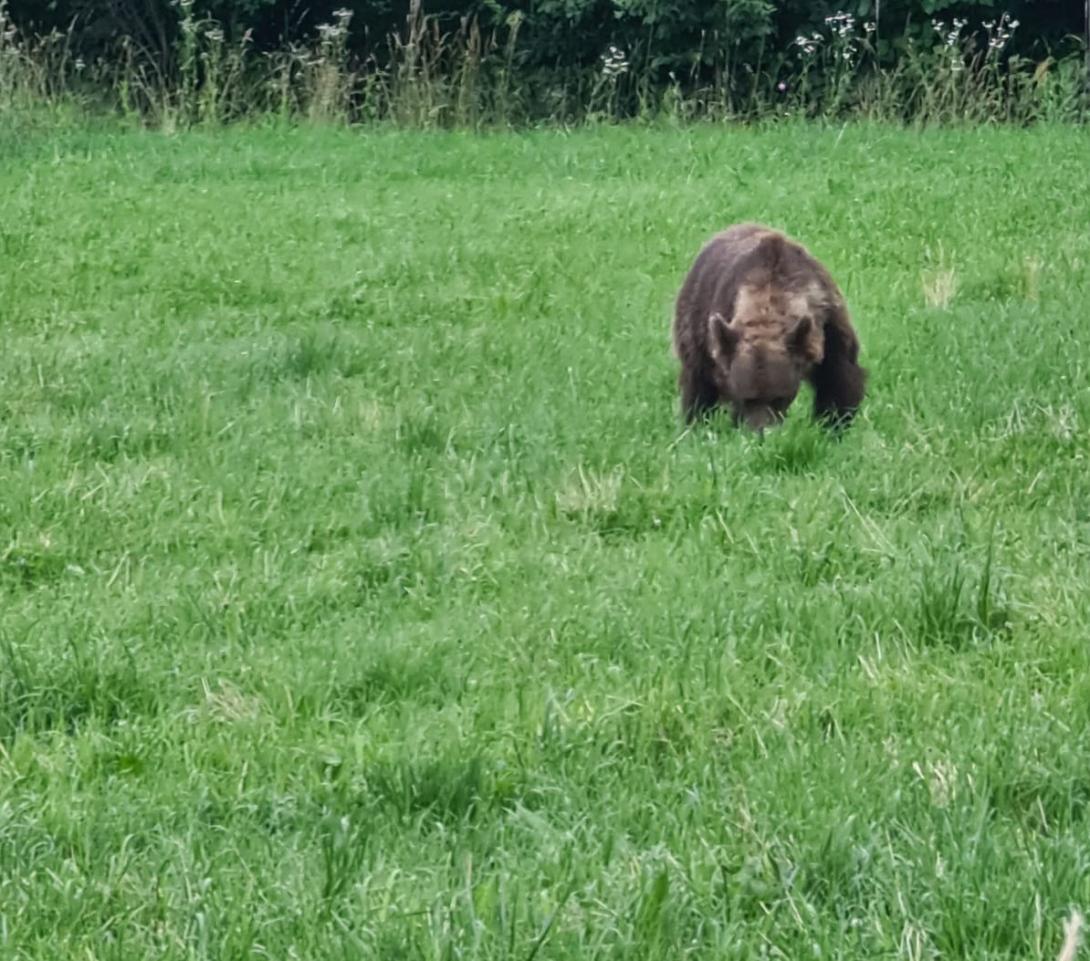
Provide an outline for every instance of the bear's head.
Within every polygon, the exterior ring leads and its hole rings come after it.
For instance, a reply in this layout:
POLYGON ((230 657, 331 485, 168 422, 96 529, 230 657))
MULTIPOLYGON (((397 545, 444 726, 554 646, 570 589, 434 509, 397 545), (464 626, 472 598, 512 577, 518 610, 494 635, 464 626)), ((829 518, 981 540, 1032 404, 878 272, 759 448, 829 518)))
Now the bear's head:
POLYGON ((786 306, 767 300, 759 312, 749 315, 736 309, 730 321, 717 312, 712 312, 708 319, 711 354, 715 367, 715 378, 731 405, 735 422, 760 432, 781 422, 797 395, 803 381, 815 364, 821 360, 823 343, 822 332, 808 303, 799 298, 792 298, 786 306))

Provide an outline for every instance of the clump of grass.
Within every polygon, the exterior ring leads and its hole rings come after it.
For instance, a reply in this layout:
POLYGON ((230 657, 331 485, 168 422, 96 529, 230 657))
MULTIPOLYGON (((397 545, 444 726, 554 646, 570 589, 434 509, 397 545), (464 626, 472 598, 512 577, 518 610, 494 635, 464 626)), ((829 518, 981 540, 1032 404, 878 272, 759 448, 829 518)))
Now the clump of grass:
POLYGON ((958 288, 958 275, 956 269, 952 267, 941 267, 922 273, 921 281, 925 303, 932 308, 944 310, 948 307, 956 295, 958 288))
POLYGON ((941 554, 932 556, 924 568, 918 586, 918 635, 925 644, 942 644, 959 648, 973 641, 997 637, 1009 628, 1009 611, 1002 597, 994 565, 994 531, 989 537, 983 562, 977 571, 970 571, 960 554, 941 554))
POLYGON ((959 291, 959 276, 956 267, 950 262, 947 254, 940 245, 936 253, 929 249, 924 252, 929 265, 921 272, 920 279, 925 304, 930 308, 944 310, 948 308, 959 291))
POLYGON ((563 514, 577 516, 602 513, 609 514, 616 512, 624 479, 623 469, 617 469, 604 473, 588 471, 580 467, 556 495, 557 508, 563 514))
POLYGON ((1081 942, 1081 935, 1084 919, 1081 913, 1077 910, 1073 910, 1064 924, 1064 940, 1057 961, 1073 961, 1076 955, 1081 942))
POLYGON ((1042 266, 1041 258, 1029 254, 1023 261, 1023 294, 1026 300, 1032 302, 1038 301, 1040 297, 1040 277, 1042 266))
POLYGON ((796 474, 800 475, 812 472, 820 465, 828 450, 831 438, 813 422, 806 407, 807 398, 804 393, 796 402, 790 416, 785 424, 757 438, 746 437, 747 455, 754 457, 754 463, 762 469, 774 473, 796 474))

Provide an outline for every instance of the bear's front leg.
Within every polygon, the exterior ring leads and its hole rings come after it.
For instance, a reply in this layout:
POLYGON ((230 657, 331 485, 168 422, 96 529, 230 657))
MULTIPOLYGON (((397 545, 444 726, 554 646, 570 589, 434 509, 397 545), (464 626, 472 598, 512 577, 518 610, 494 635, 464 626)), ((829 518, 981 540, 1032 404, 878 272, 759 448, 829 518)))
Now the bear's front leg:
POLYGON ((825 343, 823 360, 813 369, 809 378, 814 390, 814 415, 817 420, 832 428, 845 427, 852 421, 864 397, 867 372, 858 362, 859 342, 846 317, 838 317, 825 327, 825 343))
POLYGON ((681 409, 684 420, 690 424, 707 415, 718 403, 718 391, 709 374, 703 370, 683 366, 678 379, 681 396, 681 409))

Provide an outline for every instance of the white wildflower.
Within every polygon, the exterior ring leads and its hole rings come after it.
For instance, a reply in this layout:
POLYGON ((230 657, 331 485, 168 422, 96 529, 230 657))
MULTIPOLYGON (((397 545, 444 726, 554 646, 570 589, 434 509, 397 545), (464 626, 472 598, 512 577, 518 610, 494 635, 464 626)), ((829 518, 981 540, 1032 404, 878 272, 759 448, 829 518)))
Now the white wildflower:
POLYGON ((800 35, 795 38, 794 44, 799 47, 806 56, 810 56, 814 54, 821 39, 817 35, 812 39, 800 35))
POLYGON ((602 74, 604 78, 613 80, 627 73, 630 65, 624 52, 611 43, 607 52, 601 56, 602 68, 602 74))

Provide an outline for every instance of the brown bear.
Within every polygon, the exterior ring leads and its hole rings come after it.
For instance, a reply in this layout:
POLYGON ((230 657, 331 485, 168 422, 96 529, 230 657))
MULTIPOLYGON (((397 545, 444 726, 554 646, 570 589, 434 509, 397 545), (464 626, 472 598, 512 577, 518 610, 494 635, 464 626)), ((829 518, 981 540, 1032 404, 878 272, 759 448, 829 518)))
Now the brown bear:
POLYGON ((805 379, 814 388, 814 416, 827 426, 849 424, 863 398, 866 370, 858 365, 859 342, 840 291, 825 268, 803 246, 779 232, 758 224, 738 224, 712 237, 698 254, 677 297, 673 329, 674 350, 682 365, 678 381, 683 415, 689 423, 721 404, 730 405, 735 425, 743 424, 759 432, 782 421, 805 379))

